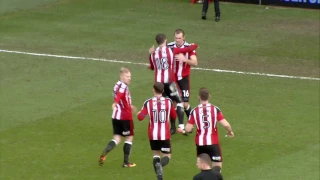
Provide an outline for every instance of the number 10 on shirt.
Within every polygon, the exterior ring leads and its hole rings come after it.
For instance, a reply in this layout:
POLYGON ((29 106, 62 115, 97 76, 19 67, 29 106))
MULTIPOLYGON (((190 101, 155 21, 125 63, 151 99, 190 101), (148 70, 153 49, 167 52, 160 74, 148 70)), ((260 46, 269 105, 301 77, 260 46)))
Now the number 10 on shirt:
POLYGON ((158 123, 160 120, 160 123, 165 123, 166 121, 166 110, 160 110, 158 113, 158 110, 153 110, 153 115, 154 123, 158 123))

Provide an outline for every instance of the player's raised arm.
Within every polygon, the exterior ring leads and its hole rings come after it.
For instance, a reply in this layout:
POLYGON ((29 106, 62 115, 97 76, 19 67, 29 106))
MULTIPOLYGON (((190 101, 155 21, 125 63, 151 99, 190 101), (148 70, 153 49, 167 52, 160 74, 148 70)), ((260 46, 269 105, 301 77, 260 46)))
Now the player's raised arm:
POLYGON ((197 44, 193 44, 187 47, 181 48, 174 48, 173 51, 174 55, 181 53, 186 53, 194 51, 196 48, 197 50, 198 45, 197 44))

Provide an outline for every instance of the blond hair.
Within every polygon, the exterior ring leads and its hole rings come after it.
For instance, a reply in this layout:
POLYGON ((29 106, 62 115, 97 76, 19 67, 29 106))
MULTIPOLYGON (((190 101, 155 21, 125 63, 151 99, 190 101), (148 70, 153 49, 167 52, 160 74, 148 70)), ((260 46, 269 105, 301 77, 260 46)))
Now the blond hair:
POLYGON ((122 67, 120 69, 120 74, 122 74, 130 72, 130 70, 128 68, 122 67))

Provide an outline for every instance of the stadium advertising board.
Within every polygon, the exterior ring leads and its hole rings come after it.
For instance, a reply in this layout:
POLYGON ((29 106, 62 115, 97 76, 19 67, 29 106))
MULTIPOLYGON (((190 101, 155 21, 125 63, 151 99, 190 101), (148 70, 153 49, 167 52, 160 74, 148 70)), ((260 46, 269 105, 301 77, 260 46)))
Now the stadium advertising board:
POLYGON ((320 0, 225 0, 223 1, 230 2, 242 3, 255 4, 270 5, 279 6, 294 7, 303 8, 320 9, 320 0))

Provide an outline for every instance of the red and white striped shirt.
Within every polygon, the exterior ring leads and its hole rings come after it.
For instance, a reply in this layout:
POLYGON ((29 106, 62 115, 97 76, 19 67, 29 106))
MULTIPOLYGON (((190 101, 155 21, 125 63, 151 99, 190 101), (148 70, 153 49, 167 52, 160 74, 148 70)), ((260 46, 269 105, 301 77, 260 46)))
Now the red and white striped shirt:
POLYGON ((196 145, 200 146, 216 144, 219 144, 218 132, 217 125, 217 121, 220 121, 224 119, 224 117, 220 109, 212 104, 208 103, 209 104, 200 104, 191 111, 189 118, 188 123, 194 125, 194 123, 197 127, 197 130, 195 140, 196 145))
MULTIPOLYGON (((182 62, 176 61, 175 68, 175 73, 176 77, 174 77, 178 80, 180 80, 189 75, 190 75, 190 69, 191 69, 190 65, 185 62, 182 62)), ((183 45, 178 47, 175 42, 172 42, 168 44, 168 47, 173 48, 183 48, 191 46, 192 45, 186 42, 185 41, 183 45)), ((190 52, 183 53, 187 59, 191 59, 189 58, 193 55, 196 55, 196 51, 194 50, 190 52)))
POLYGON ((150 68, 151 70, 155 70, 155 74, 154 78, 155 82, 168 83, 177 81, 176 80, 174 55, 181 53, 192 53, 198 46, 197 44, 193 44, 182 48, 168 47, 158 47, 156 48, 154 53, 150 55, 149 59, 150 63, 150 68))
POLYGON ((112 119, 123 120, 132 120, 131 100, 131 97, 130 92, 128 86, 124 83, 120 81, 119 81, 115 84, 113 92, 114 96, 114 102, 117 103, 116 108, 113 110, 112 119))
POLYGON ((153 70, 155 70, 155 82, 167 83, 175 81, 174 80, 174 60, 173 53, 171 49, 167 47, 158 47, 152 55, 151 53, 150 60, 150 68, 153 70))
POLYGON ((145 102, 141 110, 138 114, 138 118, 140 121, 144 119, 148 114, 149 116, 148 136, 150 140, 170 140, 171 137, 170 132, 170 118, 175 120, 177 115, 171 99, 163 97, 154 97, 145 101, 145 102))

